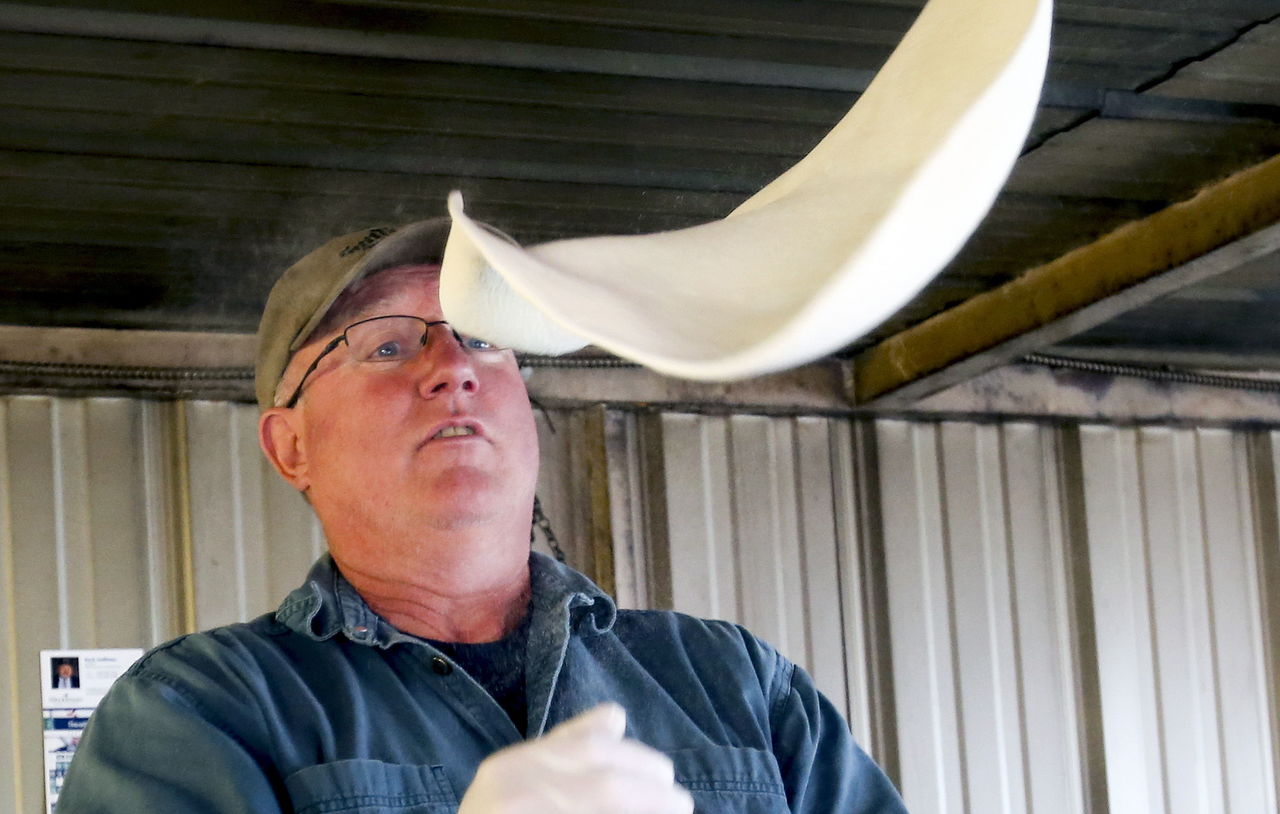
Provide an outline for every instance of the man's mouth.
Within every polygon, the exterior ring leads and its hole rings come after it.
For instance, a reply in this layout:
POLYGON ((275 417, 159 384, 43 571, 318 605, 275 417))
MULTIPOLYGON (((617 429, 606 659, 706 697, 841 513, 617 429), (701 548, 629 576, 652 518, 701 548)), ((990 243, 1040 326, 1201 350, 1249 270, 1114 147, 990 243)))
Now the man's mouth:
POLYGON ((476 429, 466 426, 450 426, 439 431, 432 436, 432 440, 465 436, 476 435, 476 429))

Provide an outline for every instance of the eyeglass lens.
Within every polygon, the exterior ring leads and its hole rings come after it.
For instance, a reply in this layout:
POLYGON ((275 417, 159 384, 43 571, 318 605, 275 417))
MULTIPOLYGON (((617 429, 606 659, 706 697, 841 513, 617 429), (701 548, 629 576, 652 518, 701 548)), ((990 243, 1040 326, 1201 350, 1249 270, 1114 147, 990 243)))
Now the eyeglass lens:
POLYGON ((347 328, 345 335, 353 360, 360 362, 401 362, 417 354, 426 343, 428 335, 428 322, 419 318, 404 316, 388 316, 355 323, 347 328))
MULTIPOLYGON (((352 359, 358 362, 403 362, 415 356, 428 342, 429 328, 435 325, 449 325, 442 321, 427 321, 422 318, 404 315, 390 315, 361 321, 348 326, 345 332, 346 341, 350 348, 352 359)), ((454 337, 466 352, 478 352, 504 350, 501 346, 458 332, 450 327, 454 337)))

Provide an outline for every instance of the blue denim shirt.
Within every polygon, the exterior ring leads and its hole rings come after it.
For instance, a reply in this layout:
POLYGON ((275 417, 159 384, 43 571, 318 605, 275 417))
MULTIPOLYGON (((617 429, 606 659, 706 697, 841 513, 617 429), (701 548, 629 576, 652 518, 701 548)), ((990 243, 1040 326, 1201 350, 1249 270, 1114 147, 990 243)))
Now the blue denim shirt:
MULTIPOLYGON (((375 614, 325 556, 273 615, 176 639, 149 652, 120 679, 94 713, 66 778, 58 814, 101 812, 248 812, 444 814, 454 811, 484 757, 522 738, 506 713, 476 682, 427 642, 399 631, 375 614)), ((628 710, 628 734, 671 756, 679 782, 692 792, 699 814, 905 812, 895 789, 875 764, 854 744, 843 720, 802 671, 738 626, 666 612, 622 611, 587 578, 536 553, 531 558, 533 592, 526 669, 529 737, 608 699, 628 710)))

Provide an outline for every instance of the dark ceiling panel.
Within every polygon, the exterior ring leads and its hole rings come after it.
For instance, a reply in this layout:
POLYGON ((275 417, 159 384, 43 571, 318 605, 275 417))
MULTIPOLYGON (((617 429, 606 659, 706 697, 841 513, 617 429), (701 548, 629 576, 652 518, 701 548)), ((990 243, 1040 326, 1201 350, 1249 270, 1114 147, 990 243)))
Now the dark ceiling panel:
POLYGON ((1171 363, 1177 364, 1181 355, 1207 356, 1212 353, 1219 353, 1224 361, 1233 356, 1245 367, 1256 357, 1275 358, 1280 351, 1280 322, 1277 318, 1278 301, 1210 301, 1183 299, 1164 301, 1139 309, 1077 336, 1059 346, 1065 352, 1103 348, 1121 348, 1146 355, 1156 352, 1166 355, 1171 363))
POLYGON ((1170 96, 1220 100, 1247 103, 1280 105, 1280 26, 1273 25, 1256 27, 1245 34, 1227 51, 1218 55, 1211 61, 1189 64, 1161 86, 1161 92, 1170 96))
POLYGON ((745 86, 729 83, 667 80, 560 71, 540 71, 484 65, 463 65, 395 59, 365 59, 352 56, 0 32, 0 68, 91 77, 120 77, 172 82, 202 93, 207 88, 230 87, 280 89, 288 92, 317 91, 395 98, 411 104, 416 100, 442 100, 553 106, 559 108, 684 114, 695 117, 734 117, 799 124, 808 123, 828 126, 842 114, 852 97, 850 92, 745 86))
POLYGON ((262 259, 203 246, 199 249, 104 247, 100 245, 83 246, 63 242, 44 244, 11 244, 0 247, 0 263, 4 263, 6 295, 0 302, 0 323, 59 327, 71 321, 82 327, 136 328, 182 330, 225 330, 227 325, 258 306, 270 285, 265 279, 244 274, 244 268, 257 266, 262 259), (156 268, 169 268, 167 275, 156 274, 156 268))

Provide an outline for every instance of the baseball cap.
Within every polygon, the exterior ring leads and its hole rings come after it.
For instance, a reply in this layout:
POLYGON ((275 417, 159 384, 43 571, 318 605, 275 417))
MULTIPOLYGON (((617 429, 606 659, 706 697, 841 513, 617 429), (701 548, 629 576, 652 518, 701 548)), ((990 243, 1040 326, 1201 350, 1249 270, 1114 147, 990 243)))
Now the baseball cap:
POLYGON ((441 262, 451 225, 449 217, 437 217, 398 227, 379 227, 352 232, 332 239, 308 254, 284 271, 270 291, 257 334, 258 341, 255 365, 255 396, 261 411, 273 406, 274 393, 292 355, 308 338, 342 292, 353 282, 375 272, 402 265, 441 262))

